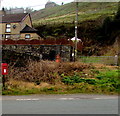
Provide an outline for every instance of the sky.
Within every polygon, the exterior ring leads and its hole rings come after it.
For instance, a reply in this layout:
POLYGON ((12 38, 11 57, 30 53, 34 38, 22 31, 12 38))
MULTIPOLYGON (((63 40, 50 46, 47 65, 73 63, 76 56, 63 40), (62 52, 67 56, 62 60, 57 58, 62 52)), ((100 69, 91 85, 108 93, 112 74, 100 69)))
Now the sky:
MULTIPOLYGON (((16 7, 20 8, 21 7, 25 7, 23 8, 29 7, 34 9, 35 10, 43 9, 45 6, 45 4, 49 1, 47 0, 0 0, 1 4, 1 8, 4 7, 9 9, 11 7, 15 8, 16 7)), ((61 5, 62 1, 64 4, 69 3, 75 1, 73 0, 49 0, 56 3, 60 5, 61 5)))

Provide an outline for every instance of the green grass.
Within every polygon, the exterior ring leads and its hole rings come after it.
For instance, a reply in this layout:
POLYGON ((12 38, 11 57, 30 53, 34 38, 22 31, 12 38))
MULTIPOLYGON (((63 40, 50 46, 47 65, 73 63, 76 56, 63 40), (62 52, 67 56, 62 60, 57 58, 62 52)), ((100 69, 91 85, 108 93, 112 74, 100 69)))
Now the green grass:
POLYGON ((34 61, 29 61, 26 68, 18 68, 9 66, 9 73, 6 78, 7 78, 7 82, 5 84, 5 88, 2 92, 3 95, 12 95, 41 94, 52 94, 81 93, 87 93, 112 94, 117 94, 120 90, 120 80, 118 76, 119 70, 118 71, 118 66, 108 66, 101 64, 92 64, 77 62, 64 62, 58 63, 50 61, 42 61, 38 62, 34 61))
POLYGON ((80 61, 86 63, 96 63, 101 64, 112 65, 116 65, 116 61, 114 57, 115 56, 94 56, 88 57, 90 56, 86 57, 88 56, 82 56, 77 59, 80 61))
MULTIPOLYGON (((72 23, 75 19, 75 3, 68 3, 70 4, 66 4, 62 6, 58 6, 53 8, 43 9, 37 12, 37 15, 33 15, 33 21, 34 25, 36 25, 40 23, 55 23, 53 22, 61 23, 65 22, 72 23)), ((88 20, 92 20, 97 19, 102 16, 104 17, 105 16, 113 16, 117 10, 117 3, 113 3, 113 2, 111 3, 79 3, 78 9, 79 13, 78 12, 79 16, 78 18, 79 22, 80 22, 88 20)))
POLYGON ((10 89, 6 88, 2 93, 4 95, 21 95, 38 94, 65 94, 82 93, 103 94, 118 94, 120 91, 120 80, 118 76, 119 70, 112 70, 106 69, 103 71, 99 71, 95 69, 91 70, 91 72, 95 74, 93 78, 84 77, 80 76, 84 74, 80 72, 78 72, 73 76, 65 76, 64 74, 60 75, 62 76, 62 80, 61 81, 65 84, 64 86, 62 85, 58 87, 57 85, 53 85, 48 87, 38 88, 30 88, 32 89, 26 88, 22 89, 18 87, 19 88, 14 87, 14 86, 10 89))
POLYGON ((84 92, 88 92, 88 93, 90 92, 103 93, 101 92, 106 93, 115 93, 120 92, 120 80, 118 76, 119 71, 117 70, 108 70, 104 72, 100 72, 96 70, 94 70, 94 76, 96 72, 97 75, 93 78, 95 79, 85 78, 83 78, 78 75, 72 76, 64 76, 62 82, 63 82, 68 85, 73 85, 77 84, 78 85, 73 87, 77 87, 74 89, 80 89, 84 94, 84 92))

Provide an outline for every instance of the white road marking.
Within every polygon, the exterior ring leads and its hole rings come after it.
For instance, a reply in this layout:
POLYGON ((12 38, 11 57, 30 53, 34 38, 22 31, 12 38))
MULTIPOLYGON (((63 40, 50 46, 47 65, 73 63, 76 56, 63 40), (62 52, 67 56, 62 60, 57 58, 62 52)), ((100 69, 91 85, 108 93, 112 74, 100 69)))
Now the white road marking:
POLYGON ((99 99, 97 100, 102 99, 116 99, 116 97, 109 97, 111 98, 105 97, 104 98, 102 97, 100 98, 59 98, 59 100, 73 100, 86 99, 97 99, 95 100, 99 99))
POLYGON ((109 98, 105 97, 103 98, 92 98, 95 99, 116 99, 116 97, 111 97, 109 98))
POLYGON ((38 99, 15 99, 18 101, 36 101, 40 99, 38 99))
POLYGON ((102 98, 92 98, 95 99, 104 99, 102 98))
POLYGON ((61 98, 58 100, 75 100, 75 98, 61 98))
MULTIPOLYGON (((116 99, 118 97, 97 97, 89 98, 85 98, 81 97, 83 98, 79 97, 76 98, 72 97, 64 97, 62 98, 52 98, 50 99, 63 100, 74 100, 87 99, 97 99, 95 100, 104 99, 116 99)), ((25 98, 21 99, 19 98, 15 100, 18 101, 34 101, 43 100, 47 99, 47 98, 43 99, 45 98, 40 99, 42 98, 25 98)), ((48 98, 48 99, 49 99, 50 98, 48 98)))

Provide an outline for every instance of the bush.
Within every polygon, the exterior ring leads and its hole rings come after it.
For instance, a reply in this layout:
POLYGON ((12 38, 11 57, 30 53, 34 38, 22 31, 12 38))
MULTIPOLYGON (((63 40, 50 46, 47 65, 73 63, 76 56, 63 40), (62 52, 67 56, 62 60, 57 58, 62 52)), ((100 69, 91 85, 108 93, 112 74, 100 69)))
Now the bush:
POLYGON ((100 80, 104 78, 103 76, 97 76, 96 78, 100 80))
POLYGON ((82 82, 95 85, 96 83, 95 79, 87 79, 81 78, 77 75, 73 75, 75 76, 67 76, 63 77, 62 81, 63 83, 73 85, 75 83, 82 83, 82 82))
MULTIPOLYGON (((17 80, 31 82, 37 83, 35 84, 39 85, 41 81, 42 82, 45 82, 53 84, 60 82, 61 82, 61 75, 63 74, 67 76, 72 75, 74 75, 75 72, 79 72, 85 70, 83 69, 87 69, 91 68, 91 65, 87 64, 85 64, 78 62, 73 62, 75 63, 69 62, 57 63, 53 61, 38 61, 40 62, 34 61, 29 61, 26 65, 28 66, 26 67, 20 67, 18 68, 13 66, 9 66, 9 69, 8 80, 12 79, 17 80)), ((78 76, 73 76, 73 79, 70 79, 66 78, 66 83, 73 83, 72 81, 78 82, 80 81, 78 76)))
POLYGON ((96 84, 96 80, 94 79, 86 79, 85 82, 89 83, 87 84, 91 84, 95 85, 96 84))

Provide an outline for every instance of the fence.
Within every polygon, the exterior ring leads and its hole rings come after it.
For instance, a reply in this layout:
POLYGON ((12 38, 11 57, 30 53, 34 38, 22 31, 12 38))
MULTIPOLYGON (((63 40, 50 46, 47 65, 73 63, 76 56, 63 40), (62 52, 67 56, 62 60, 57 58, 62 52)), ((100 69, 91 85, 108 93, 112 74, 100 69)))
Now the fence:
POLYGON ((86 63, 95 63, 99 64, 112 65, 118 65, 118 56, 117 55, 115 56, 81 56, 78 58, 78 62, 79 61, 86 63))

